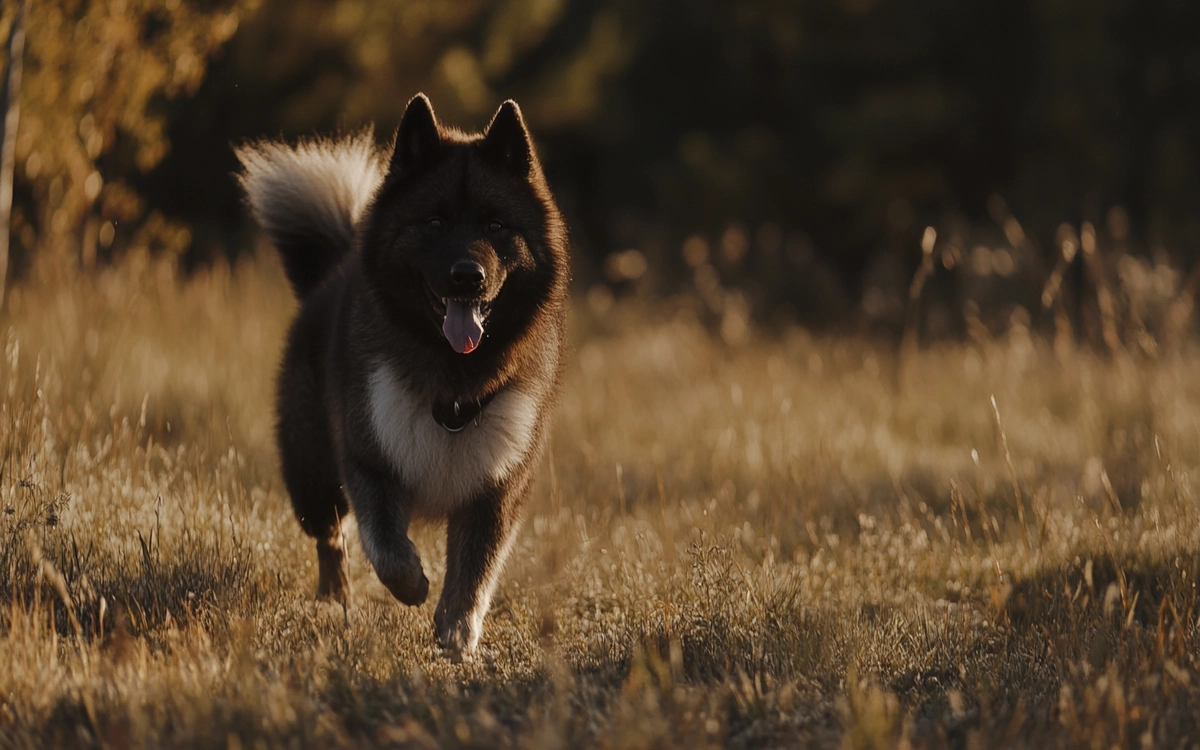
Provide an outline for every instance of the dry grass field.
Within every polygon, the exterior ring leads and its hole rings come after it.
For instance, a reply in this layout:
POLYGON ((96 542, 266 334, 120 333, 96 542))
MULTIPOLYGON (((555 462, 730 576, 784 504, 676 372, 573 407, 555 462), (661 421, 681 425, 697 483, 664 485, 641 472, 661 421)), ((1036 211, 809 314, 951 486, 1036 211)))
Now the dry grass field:
POLYGON ((412 610, 395 603, 373 576, 347 523, 354 592, 350 609, 315 603, 316 555, 290 514, 272 445, 272 379, 293 300, 273 261, 253 261, 180 279, 170 264, 132 257, 117 268, 78 278, 36 273, 10 296, 0 330, 0 748, 143 747, 1179 747, 1200 741, 1200 513, 1196 492, 1200 450, 1200 352, 1187 347, 1155 356, 1051 347, 1017 324, 998 337, 927 347, 907 358, 867 341, 817 339, 800 331, 727 345, 684 316, 661 313, 651 324, 620 305, 604 320, 577 313, 575 350, 553 442, 475 657, 461 664, 442 658, 432 641, 432 608, 443 572, 444 540, 436 527, 416 532, 434 595, 412 610))

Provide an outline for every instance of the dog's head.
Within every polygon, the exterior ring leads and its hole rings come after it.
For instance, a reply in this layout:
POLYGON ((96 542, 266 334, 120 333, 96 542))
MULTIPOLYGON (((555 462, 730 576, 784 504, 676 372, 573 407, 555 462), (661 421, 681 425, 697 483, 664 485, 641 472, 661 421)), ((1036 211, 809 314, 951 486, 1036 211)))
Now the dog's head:
POLYGON ((455 353, 468 354, 480 347, 492 327, 510 331, 557 289, 563 270, 565 243, 561 220, 548 190, 520 109, 512 100, 502 104, 483 134, 469 135, 439 125, 429 101, 420 94, 410 102, 399 127, 387 175, 377 195, 363 231, 364 271, 385 305, 402 319, 427 333, 438 330, 455 353))

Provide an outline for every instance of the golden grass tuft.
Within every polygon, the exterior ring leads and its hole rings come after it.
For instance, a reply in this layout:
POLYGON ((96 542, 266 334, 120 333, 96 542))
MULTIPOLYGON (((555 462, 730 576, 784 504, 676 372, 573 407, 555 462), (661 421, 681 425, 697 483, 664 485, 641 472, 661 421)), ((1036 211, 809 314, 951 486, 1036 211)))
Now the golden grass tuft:
MULTIPOLYGON (((459 665, 442 658, 432 644, 432 605, 404 609, 375 580, 349 530, 353 602, 348 612, 314 602, 315 554, 291 516, 272 447, 272 378, 293 303, 274 261, 251 261, 181 279, 170 264, 136 256, 97 274, 15 288, 0 323, 0 747, 95 746, 695 747, 736 746, 938 747, 1180 745, 1199 739, 1197 673, 1200 555, 1194 479, 1200 456, 1200 356, 1191 348, 1154 358, 1058 350, 1016 329, 1001 338, 905 350, 905 359, 864 341, 816 339, 800 331, 728 347, 685 318, 663 319, 578 341, 552 447, 487 624, 479 658, 459 665)), ((436 593, 444 572, 442 535, 433 528, 416 535, 436 593)))

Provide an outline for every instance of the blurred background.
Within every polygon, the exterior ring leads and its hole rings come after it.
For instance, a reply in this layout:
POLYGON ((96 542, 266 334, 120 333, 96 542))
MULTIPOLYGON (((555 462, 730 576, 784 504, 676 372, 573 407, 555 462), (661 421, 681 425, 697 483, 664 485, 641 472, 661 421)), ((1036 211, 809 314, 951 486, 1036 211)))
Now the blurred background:
MULTIPOLYGON (((786 325, 894 336, 913 326, 932 339, 1019 324, 1109 344, 1168 324, 1172 303, 1194 291, 1200 239, 1200 5, 1186 0, 810 0, 660 0, 23 0, 28 5, 8 283, 35 272, 40 257, 85 272, 136 251, 176 257, 184 270, 233 261, 261 247, 240 203, 231 146, 249 139, 349 131, 374 123, 381 144, 390 138, 408 98, 424 90, 444 123, 480 128, 505 97, 520 101, 573 233, 577 300, 598 317, 626 298, 688 309, 730 342, 786 325)), ((5 0, 0 35, 9 40, 18 0, 5 0)))

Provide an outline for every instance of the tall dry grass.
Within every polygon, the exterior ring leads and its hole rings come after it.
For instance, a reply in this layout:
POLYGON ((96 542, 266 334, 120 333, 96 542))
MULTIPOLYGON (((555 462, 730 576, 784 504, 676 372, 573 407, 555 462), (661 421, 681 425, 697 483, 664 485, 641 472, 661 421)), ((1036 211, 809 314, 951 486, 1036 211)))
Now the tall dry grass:
MULTIPOLYGON (((691 321, 618 306, 601 322, 579 311, 575 353, 552 447, 474 661, 458 665, 442 658, 432 642, 432 605, 405 609, 376 582, 350 532, 353 603, 348 611, 314 602, 315 555, 291 516, 271 445, 271 383, 292 301, 274 261, 254 261, 181 280, 171 264, 136 255, 113 269, 84 277, 36 277, 14 291, 0 323, 4 346, 0 401, 0 747, 95 746, 701 747, 714 746, 1177 746, 1200 738, 1196 663, 1200 537, 1194 482, 1200 455, 1200 357, 1193 348, 1102 354, 1043 343, 1017 321, 1002 335, 896 353, 864 341, 815 339, 800 331, 728 346, 691 321)), ((416 534, 436 594, 443 572, 444 541, 436 527, 416 534)))

